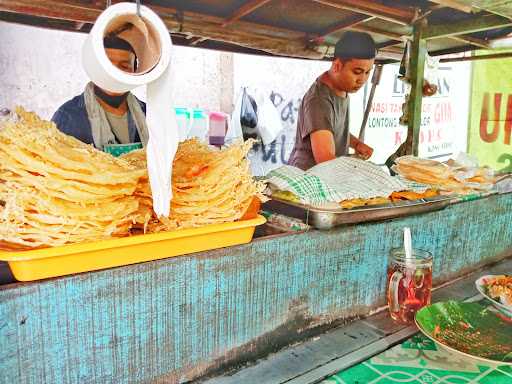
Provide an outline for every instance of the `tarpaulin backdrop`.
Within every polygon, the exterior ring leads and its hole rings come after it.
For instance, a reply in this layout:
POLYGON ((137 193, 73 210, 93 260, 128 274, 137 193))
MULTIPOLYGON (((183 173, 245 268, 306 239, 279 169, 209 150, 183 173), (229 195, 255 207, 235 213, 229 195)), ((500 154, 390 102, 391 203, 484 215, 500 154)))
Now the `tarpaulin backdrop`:
MULTIPOLYGON (((512 58, 481 60, 473 62, 472 88, 469 131, 469 139, 468 152, 477 156, 481 164, 490 166, 497 170, 512 172, 512 147, 511 143, 512 123, 512 58)), ((496 51, 488 52, 481 52, 481 54, 496 53, 496 51)))

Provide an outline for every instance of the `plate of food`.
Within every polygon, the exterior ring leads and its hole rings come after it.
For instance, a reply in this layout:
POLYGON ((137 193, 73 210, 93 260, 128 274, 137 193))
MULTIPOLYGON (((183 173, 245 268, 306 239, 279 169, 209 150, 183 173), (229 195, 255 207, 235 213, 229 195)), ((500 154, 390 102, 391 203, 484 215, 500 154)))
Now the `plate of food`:
POLYGON ((496 309, 506 316, 512 319, 512 275, 487 275, 479 278, 475 283, 477 290, 487 299, 491 302, 496 309))
POLYGON ((477 302, 468 303, 466 302, 448 301, 433 304, 425 307, 418 311, 415 318, 416 323, 421 332, 441 346, 447 349, 475 359, 501 365, 512 365, 512 326, 495 312, 477 302))

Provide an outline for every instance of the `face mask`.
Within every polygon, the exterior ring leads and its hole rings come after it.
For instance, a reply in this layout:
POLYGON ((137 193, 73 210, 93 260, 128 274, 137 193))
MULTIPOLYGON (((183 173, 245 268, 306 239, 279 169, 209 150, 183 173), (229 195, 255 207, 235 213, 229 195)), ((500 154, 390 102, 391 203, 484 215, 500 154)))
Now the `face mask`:
POLYGON ((94 87, 94 91, 95 95, 101 99, 103 101, 110 106, 114 108, 119 108, 120 105, 125 101, 127 97, 129 92, 124 93, 124 94, 114 96, 106 93, 100 88, 95 85, 94 87))

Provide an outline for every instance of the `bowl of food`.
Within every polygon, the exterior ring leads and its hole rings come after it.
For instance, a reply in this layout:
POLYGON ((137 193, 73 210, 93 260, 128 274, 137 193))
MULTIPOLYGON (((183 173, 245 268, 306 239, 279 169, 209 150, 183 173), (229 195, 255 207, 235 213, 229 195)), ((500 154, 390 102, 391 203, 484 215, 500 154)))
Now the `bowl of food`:
POLYGON ((485 362, 500 365, 507 365, 512 368, 512 328, 507 320, 501 314, 478 302, 459 302, 451 301, 439 302, 424 307, 416 313, 415 321, 420 331, 443 348, 453 352, 485 362))
POLYGON ((478 291, 493 304, 494 307, 507 317, 512 318, 512 275, 487 275, 479 278, 475 283, 478 291))

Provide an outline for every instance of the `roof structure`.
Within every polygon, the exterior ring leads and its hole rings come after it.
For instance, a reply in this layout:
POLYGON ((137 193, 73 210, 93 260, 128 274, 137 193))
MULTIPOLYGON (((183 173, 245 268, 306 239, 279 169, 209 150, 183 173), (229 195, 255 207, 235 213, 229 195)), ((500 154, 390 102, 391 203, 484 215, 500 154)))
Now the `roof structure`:
MULTIPOLYGON (((424 35, 427 39, 427 49, 431 56, 492 47, 492 42, 512 35, 512 0, 280 0, 147 0, 142 3, 157 12, 165 22, 176 44, 240 52, 317 59, 328 59, 332 56, 334 44, 346 29, 365 31, 371 34, 379 46, 379 59, 383 61, 400 59, 403 48, 403 40, 413 34, 413 25, 422 20, 427 20, 424 35)), ((107 5, 108 1, 90 0, 39 0, 0 0, 0 20, 62 30, 88 32, 98 16, 107 5)))

